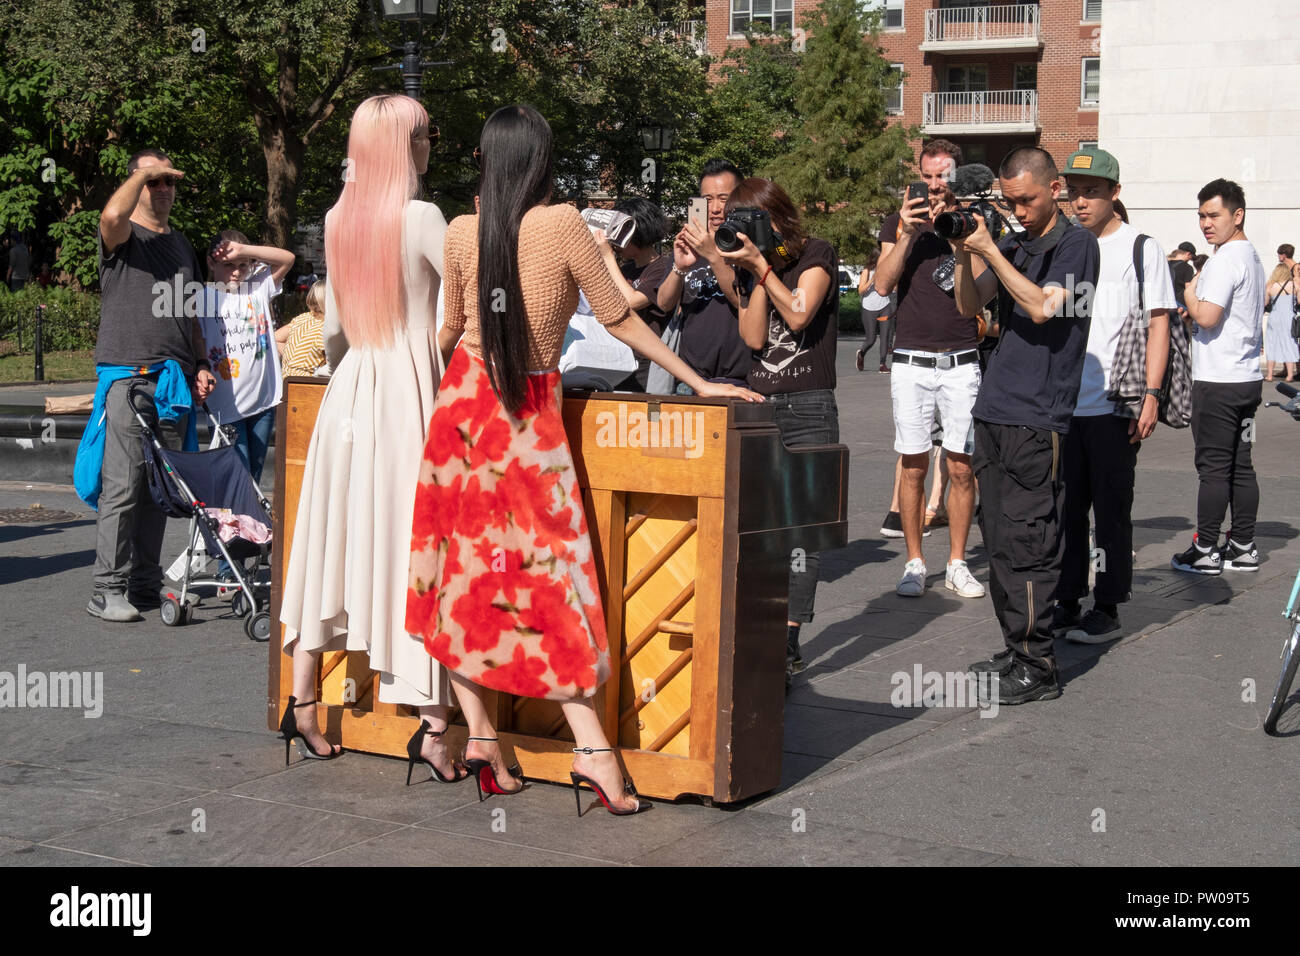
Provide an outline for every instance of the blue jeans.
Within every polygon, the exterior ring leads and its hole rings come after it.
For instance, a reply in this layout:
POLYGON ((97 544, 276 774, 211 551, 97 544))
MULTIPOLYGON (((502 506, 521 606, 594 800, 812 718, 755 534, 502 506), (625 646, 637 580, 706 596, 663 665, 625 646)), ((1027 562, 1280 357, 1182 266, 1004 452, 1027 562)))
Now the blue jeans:
POLYGON ((233 424, 236 433, 235 446, 241 459, 256 483, 260 485, 260 481, 266 457, 275 417, 275 406, 233 424))

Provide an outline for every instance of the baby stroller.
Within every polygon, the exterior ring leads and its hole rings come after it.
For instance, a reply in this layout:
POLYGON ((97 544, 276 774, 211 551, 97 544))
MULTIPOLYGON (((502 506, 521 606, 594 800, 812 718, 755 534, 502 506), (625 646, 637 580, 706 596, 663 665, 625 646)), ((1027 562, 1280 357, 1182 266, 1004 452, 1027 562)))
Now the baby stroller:
POLYGON ((270 547, 272 522, 271 507, 246 469, 225 427, 218 427, 220 446, 199 452, 178 452, 161 445, 141 414, 135 400, 139 382, 128 385, 128 400, 140 426, 146 474, 152 498, 167 516, 190 519, 188 543, 184 557, 184 572, 179 589, 165 581, 161 596, 160 616, 167 626, 189 624, 200 598, 190 590, 198 586, 216 586, 218 597, 232 596, 232 610, 244 619, 245 634, 254 641, 268 642, 271 630, 269 584, 256 583, 257 570, 265 563, 270 547), (234 582, 223 582, 214 577, 194 577, 194 557, 200 535, 210 556, 222 555, 233 572, 234 582), (259 559, 251 573, 244 563, 251 557, 259 559))

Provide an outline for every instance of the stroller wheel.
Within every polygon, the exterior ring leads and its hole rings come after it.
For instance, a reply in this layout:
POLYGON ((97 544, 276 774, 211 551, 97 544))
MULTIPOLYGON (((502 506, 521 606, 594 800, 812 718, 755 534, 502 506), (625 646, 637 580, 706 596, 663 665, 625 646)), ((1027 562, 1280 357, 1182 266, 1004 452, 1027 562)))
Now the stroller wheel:
POLYGON ((193 620, 194 604, 188 602, 180 608, 181 615, 180 622, 181 625, 189 625, 193 620))
POLYGON ((238 590, 232 602, 232 609, 235 614, 240 617, 246 617, 251 609, 250 603, 244 591, 238 590))
POLYGON ((244 625, 247 636, 253 641, 266 642, 270 639, 271 625, 269 611, 263 610, 246 617, 244 625))
POLYGON ((174 626, 186 624, 189 618, 188 607, 183 609, 175 599, 169 597, 163 600, 160 606, 160 615, 163 623, 168 626, 174 626))

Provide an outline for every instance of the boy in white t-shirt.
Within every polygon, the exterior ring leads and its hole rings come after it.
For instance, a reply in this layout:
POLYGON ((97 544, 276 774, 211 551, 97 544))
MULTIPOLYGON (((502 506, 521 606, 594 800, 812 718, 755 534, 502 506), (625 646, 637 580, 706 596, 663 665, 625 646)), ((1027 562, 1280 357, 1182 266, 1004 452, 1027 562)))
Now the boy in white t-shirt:
POLYGON ((1088 147, 1068 157, 1064 170, 1073 214, 1099 240, 1100 268, 1090 307, 1091 320, 1079 394, 1064 449, 1065 497, 1062 519, 1064 556, 1053 623, 1054 634, 1079 643, 1102 643, 1122 637, 1117 606, 1129 599, 1132 581, 1132 508, 1137 456, 1141 442, 1154 431, 1169 352, 1169 311, 1178 307, 1164 254, 1155 240, 1147 237, 1142 246, 1142 293, 1140 306, 1136 259, 1138 230, 1122 220, 1115 206, 1121 190, 1118 161, 1110 153, 1088 147), (1122 330, 1130 323, 1145 324, 1145 339, 1128 337, 1139 346, 1145 341, 1145 394, 1139 406, 1122 405, 1109 398, 1122 330), (1090 509, 1098 552, 1093 609, 1081 616, 1080 600, 1088 594, 1088 569, 1094 563, 1088 536, 1090 509))
POLYGON ((1259 491, 1251 459, 1255 411, 1262 399, 1261 344, 1266 274, 1255 250, 1244 234, 1245 196, 1237 183, 1217 178, 1198 193, 1200 228, 1215 248, 1215 254, 1185 288, 1186 308, 1196 328, 1192 343, 1193 380, 1191 424, 1199 482, 1196 536, 1190 549, 1173 557, 1171 565, 1178 570, 1214 575, 1224 570, 1257 571, 1258 555, 1254 540, 1259 491), (1231 507, 1231 525, 1225 546, 1218 548, 1218 537, 1226 512, 1231 507))
POLYGON ((294 263, 294 253, 273 247, 250 245, 243 234, 233 229, 220 233, 208 247, 208 266, 212 282, 206 289, 200 312, 200 320, 217 386, 207 400, 208 409, 221 425, 233 425, 236 431, 236 447, 255 481, 260 481, 274 417, 282 392, 281 366, 275 345, 271 299, 282 292, 281 282, 294 263))

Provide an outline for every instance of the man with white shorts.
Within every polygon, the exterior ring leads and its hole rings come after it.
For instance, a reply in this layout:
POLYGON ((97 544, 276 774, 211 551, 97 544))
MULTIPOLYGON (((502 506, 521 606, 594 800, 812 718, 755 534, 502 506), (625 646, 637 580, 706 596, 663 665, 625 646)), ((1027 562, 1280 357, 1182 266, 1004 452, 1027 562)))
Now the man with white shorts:
POLYGON ((950 482, 949 503, 950 552, 944 585, 962 597, 981 598, 986 591, 966 567, 965 550, 976 498, 970 458, 974 447, 972 408, 980 387, 977 319, 961 316, 953 297, 954 254, 950 244, 935 233, 932 218, 954 205, 948 183, 961 160, 960 148, 946 140, 933 140, 923 148, 920 158, 921 178, 928 187, 928 197, 907 201, 899 212, 886 219, 880 232, 881 256, 874 287, 882 296, 898 291, 897 327, 891 388, 895 430, 895 449, 902 457, 902 478, 899 488, 900 516, 908 557, 897 591, 902 596, 919 597, 925 592, 927 571, 922 552, 925 477, 929 466, 932 428, 937 414, 943 428, 943 446, 948 454, 950 482))

